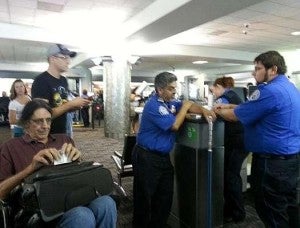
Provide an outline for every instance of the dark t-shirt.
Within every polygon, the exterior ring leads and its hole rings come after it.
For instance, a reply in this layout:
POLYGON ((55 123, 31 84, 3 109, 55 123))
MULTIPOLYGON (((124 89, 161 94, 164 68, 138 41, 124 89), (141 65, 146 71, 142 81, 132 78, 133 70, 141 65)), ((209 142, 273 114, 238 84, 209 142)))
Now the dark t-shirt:
POLYGON ((10 100, 9 97, 0 97, 0 113, 1 111, 8 112, 8 108, 10 100))
POLYGON ((23 170, 31 163, 34 156, 41 150, 48 148, 56 148, 57 150, 61 149, 62 145, 65 143, 72 143, 74 146, 74 141, 67 136, 63 134, 51 135, 49 136, 47 144, 40 143, 30 138, 27 134, 22 137, 14 138, 7 141, 1 145, 0 164, 0 182, 6 179, 11 176, 16 174, 23 170))
MULTIPOLYGON (((36 77, 32 85, 31 94, 32 92, 32 98, 42 98, 48 100, 51 107, 54 108, 59 106, 66 102, 67 102, 68 88, 68 84, 66 78, 62 76, 58 79, 51 75, 46 71, 36 77)), ((66 133, 66 129, 67 113, 65 113, 60 116, 53 119, 51 127, 51 133, 66 133)))

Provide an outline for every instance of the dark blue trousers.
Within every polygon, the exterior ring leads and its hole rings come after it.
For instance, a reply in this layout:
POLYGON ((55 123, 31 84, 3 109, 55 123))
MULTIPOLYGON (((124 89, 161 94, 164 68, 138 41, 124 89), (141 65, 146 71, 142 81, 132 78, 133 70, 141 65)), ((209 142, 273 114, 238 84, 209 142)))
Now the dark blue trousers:
POLYGON ((259 216, 264 223, 266 227, 275 228, 300 228, 299 217, 299 205, 297 205, 297 181, 299 174, 299 156, 288 159, 280 158, 265 158, 254 154, 252 162, 251 179, 251 189, 253 190, 256 210, 259 216))
POLYGON ((133 165, 134 175, 133 200, 134 204, 133 221, 133 226, 136 228, 161 228, 165 227, 168 219, 172 203, 173 194, 174 170, 170 160, 169 154, 160 154, 152 151, 148 151, 136 145, 133 152, 133 165))
POLYGON ((243 220, 246 216, 242 191, 242 179, 240 175, 242 165, 245 159, 248 155, 243 146, 239 147, 240 148, 228 146, 225 145, 224 166, 224 217, 231 217, 235 222, 243 220))

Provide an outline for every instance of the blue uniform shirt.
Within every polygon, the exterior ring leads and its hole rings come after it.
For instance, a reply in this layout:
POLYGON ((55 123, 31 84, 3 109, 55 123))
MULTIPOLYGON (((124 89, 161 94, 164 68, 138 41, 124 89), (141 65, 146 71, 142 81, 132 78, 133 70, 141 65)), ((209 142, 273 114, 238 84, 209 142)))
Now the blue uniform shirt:
MULTIPOLYGON (((229 101, 224 97, 218 97, 220 98, 216 99, 215 103, 218 104, 229 104, 229 101)), ((223 95, 227 95, 225 94, 229 92, 227 91, 230 91, 230 89, 225 89, 225 93, 224 91, 223 95)))
POLYGON ((168 153, 172 150, 175 140, 175 133, 171 129, 174 123, 176 118, 176 114, 180 109, 182 105, 181 101, 176 100, 169 102, 165 102, 156 94, 152 96, 147 101, 143 110, 140 126, 138 135, 137 136, 137 144, 149 150, 157 151, 163 153, 168 153))
POLYGON ((243 123, 245 132, 245 145, 248 151, 262 153, 267 153, 281 155, 294 154, 300 152, 300 92, 288 79, 285 75, 279 75, 275 78, 266 84, 259 85, 257 90, 252 95, 249 101, 242 104, 235 108, 234 112, 238 119, 243 123))

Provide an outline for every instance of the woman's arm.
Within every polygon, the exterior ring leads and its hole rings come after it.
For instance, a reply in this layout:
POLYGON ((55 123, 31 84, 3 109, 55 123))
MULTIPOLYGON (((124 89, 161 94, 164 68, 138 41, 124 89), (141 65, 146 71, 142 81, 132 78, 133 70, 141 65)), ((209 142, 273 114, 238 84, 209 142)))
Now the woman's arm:
POLYGON ((9 119, 9 123, 12 124, 10 125, 17 124, 16 114, 16 110, 13 110, 9 109, 9 114, 8 115, 9 119))

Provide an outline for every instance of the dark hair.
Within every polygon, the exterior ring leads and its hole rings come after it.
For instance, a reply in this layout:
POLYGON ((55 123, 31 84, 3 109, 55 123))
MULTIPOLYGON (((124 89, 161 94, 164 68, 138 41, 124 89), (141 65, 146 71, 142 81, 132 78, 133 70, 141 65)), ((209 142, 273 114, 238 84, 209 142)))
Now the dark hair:
POLYGON ((16 79, 13 83, 10 90, 10 100, 12 100, 16 98, 17 96, 15 89, 15 84, 18 83, 23 83, 25 90, 25 94, 27 95, 28 93, 24 82, 20 79, 16 79))
POLYGON ((88 92, 87 89, 83 89, 82 92, 83 95, 87 95, 88 92))
POLYGON ((28 102, 25 106, 23 110, 20 118, 19 123, 20 124, 24 126, 27 122, 28 123, 31 118, 36 110, 39 109, 43 108, 47 110, 51 115, 52 117, 52 110, 51 108, 45 100, 38 98, 36 98, 31 101, 28 102))
POLYGON ((163 72, 161 73, 156 76, 154 82, 156 92, 158 88, 164 88, 166 87, 171 83, 175 81, 177 81, 177 77, 173 74, 168 72, 163 72))
POLYGON ((258 63, 259 62, 267 69, 269 69, 273 67, 273 66, 277 66, 277 73, 280 74, 285 74, 287 70, 287 66, 286 66, 284 58, 276 51, 268 51, 257 56, 254 60, 254 62, 258 63))
POLYGON ((234 87, 234 79, 232 77, 228 77, 224 76, 220 78, 217 78, 214 82, 213 86, 217 86, 217 84, 220 85, 225 88, 230 88, 234 87))

